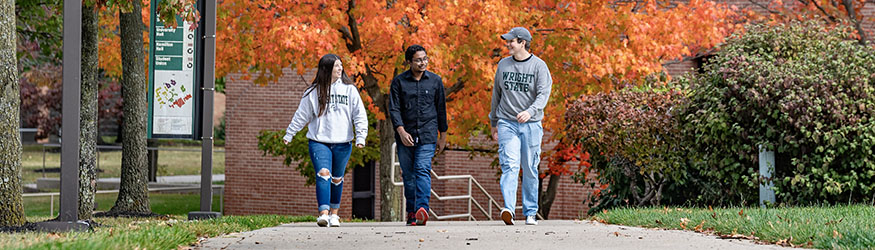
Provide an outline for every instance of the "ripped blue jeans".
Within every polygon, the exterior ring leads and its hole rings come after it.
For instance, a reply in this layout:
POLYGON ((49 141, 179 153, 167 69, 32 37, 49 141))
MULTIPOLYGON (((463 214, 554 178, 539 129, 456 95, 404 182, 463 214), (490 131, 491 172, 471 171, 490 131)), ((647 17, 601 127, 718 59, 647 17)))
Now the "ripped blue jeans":
POLYGON ((350 142, 333 144, 331 143, 325 143, 309 140, 308 144, 310 157, 313 164, 316 175, 316 194, 319 211, 339 208, 343 186, 343 177, 345 173, 346 167, 351 154, 352 145, 350 142), (331 174, 323 176, 319 173, 324 169, 328 170, 331 174))

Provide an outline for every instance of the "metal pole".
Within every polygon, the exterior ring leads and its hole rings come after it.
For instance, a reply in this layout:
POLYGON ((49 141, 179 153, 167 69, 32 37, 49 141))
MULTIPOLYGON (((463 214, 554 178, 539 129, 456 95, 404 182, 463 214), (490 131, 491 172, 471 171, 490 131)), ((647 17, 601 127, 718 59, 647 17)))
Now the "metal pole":
POLYGON ((214 73, 215 51, 215 22, 216 0, 207 0, 205 8, 206 13, 204 39, 204 58, 203 93, 203 125, 202 129, 203 133, 201 195, 201 211, 211 211, 212 188, 211 190, 212 176, 211 172, 212 168, 213 126, 212 120, 215 77, 214 73))
POLYGON ((215 79, 215 60, 216 10, 216 0, 206 0, 203 13, 204 21, 204 41, 203 62, 202 89, 203 93, 202 134, 202 153, 201 188, 200 211, 189 213, 189 219, 194 219, 215 218, 221 215, 216 212, 211 212, 212 190, 212 172, 213 124, 212 120, 213 110, 213 103, 215 79))
POLYGON ((79 155, 80 101, 81 69, 81 28, 82 2, 74 0, 64 0, 63 31, 63 82, 62 105, 62 142, 60 191, 61 195, 59 221, 78 221, 79 155))
POLYGON ((768 151, 761 145, 759 145, 760 152, 759 153, 759 172, 761 181, 759 187, 759 202, 761 207, 765 207, 766 203, 773 204, 776 202, 774 190, 772 189, 773 185, 771 179, 773 175, 775 164, 775 155, 774 151, 768 151))
POLYGON ((46 154, 45 147, 46 146, 42 145, 42 153, 43 157, 42 166, 42 177, 45 178, 46 176, 46 166, 45 168, 46 154))
POLYGON ((469 177, 471 178, 468 178, 468 197, 469 195, 468 203, 468 207, 469 221, 473 220, 472 205, 473 196, 472 189, 472 181, 473 177, 469 177))

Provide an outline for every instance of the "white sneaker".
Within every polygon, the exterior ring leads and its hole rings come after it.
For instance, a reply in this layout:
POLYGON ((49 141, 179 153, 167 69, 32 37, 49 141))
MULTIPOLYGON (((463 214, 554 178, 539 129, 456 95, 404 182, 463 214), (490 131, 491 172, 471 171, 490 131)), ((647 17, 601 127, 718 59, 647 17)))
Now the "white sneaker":
POLYGON ((340 223, 339 220, 339 216, 335 214, 333 214, 330 216, 329 223, 329 227, 339 227, 340 223))
POLYGON ((325 214, 321 215, 317 218, 317 225, 321 227, 325 227, 329 225, 329 219, 330 219, 329 215, 325 214))
POLYGON ((511 211, 505 208, 504 207, 501 211, 501 218, 505 223, 507 225, 514 225, 513 219, 513 215, 511 211))
POLYGON ((526 225, 537 225, 538 223, 537 219, 536 221, 536 216, 527 216, 526 219, 526 225))

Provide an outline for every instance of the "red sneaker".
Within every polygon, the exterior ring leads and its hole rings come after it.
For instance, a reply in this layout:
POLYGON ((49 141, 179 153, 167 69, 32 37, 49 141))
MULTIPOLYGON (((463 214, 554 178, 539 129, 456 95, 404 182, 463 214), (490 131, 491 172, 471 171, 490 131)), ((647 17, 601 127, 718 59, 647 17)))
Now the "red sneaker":
POLYGON ((418 209, 415 216, 416 218, 415 225, 419 226, 423 226, 427 224, 426 223, 428 219, 428 215, 427 211, 423 208, 418 209))
POLYGON ((414 212, 409 212, 411 213, 408 213, 406 225, 409 226, 414 226, 416 225, 416 221, 415 214, 414 212))

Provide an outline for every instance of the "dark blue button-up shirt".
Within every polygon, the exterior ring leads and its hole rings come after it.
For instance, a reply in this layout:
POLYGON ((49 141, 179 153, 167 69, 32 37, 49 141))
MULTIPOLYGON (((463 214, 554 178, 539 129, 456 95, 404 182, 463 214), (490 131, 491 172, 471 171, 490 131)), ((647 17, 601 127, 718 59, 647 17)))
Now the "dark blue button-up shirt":
POLYGON ((406 132, 412 136, 416 145, 431 144, 437 142, 438 131, 446 132, 448 128, 447 121, 444 85, 440 76, 428 71, 424 72, 420 80, 415 80, 412 71, 408 70, 394 77, 390 86, 390 93, 389 113, 393 126, 396 130, 395 137, 398 146, 403 145, 397 132, 398 126, 403 126, 406 132))

